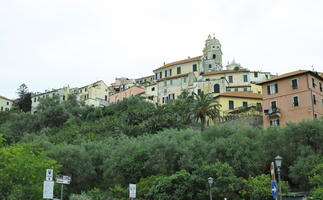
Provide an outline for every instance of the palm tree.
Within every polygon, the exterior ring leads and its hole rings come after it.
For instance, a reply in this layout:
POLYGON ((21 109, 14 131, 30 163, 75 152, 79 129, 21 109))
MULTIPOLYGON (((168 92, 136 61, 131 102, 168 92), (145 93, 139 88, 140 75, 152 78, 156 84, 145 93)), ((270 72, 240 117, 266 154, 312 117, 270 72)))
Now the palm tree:
POLYGON ((194 115, 197 120, 200 120, 201 124, 201 132, 204 131, 206 123, 206 118, 208 117, 211 119, 219 118, 220 116, 220 110, 219 110, 221 106, 218 102, 214 100, 211 93, 209 93, 205 94, 202 90, 199 94, 193 93, 194 98, 193 109, 194 115))

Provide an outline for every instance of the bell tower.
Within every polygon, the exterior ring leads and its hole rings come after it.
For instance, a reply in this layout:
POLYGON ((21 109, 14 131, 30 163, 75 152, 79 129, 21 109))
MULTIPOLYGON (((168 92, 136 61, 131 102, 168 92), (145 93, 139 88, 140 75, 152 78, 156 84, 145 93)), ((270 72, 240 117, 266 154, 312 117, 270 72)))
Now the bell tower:
POLYGON ((205 42, 205 46, 203 50, 203 60, 204 60, 203 64, 204 72, 220 70, 222 70, 222 54, 221 45, 218 39, 215 38, 215 36, 211 37, 211 35, 210 34, 205 42))

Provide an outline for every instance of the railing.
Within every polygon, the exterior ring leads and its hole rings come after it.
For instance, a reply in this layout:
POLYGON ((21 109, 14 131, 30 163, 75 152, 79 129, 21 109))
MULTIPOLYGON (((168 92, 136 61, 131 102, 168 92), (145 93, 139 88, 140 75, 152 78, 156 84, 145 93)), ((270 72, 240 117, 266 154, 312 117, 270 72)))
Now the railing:
POLYGON ((280 109, 276 107, 272 108, 271 108, 267 110, 264 110, 265 115, 270 116, 276 116, 280 117, 280 109))

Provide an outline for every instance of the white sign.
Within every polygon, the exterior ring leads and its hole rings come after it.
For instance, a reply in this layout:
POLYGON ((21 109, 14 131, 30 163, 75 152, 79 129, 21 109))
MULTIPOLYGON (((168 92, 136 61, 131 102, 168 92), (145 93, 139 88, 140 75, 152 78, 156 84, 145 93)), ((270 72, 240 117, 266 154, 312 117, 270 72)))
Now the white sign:
POLYGON ((53 199, 54 187, 54 182, 52 181, 44 181, 43 190, 43 198, 46 199, 53 199))
POLYGON ((52 181, 53 179, 53 169, 46 169, 46 179, 44 180, 48 181, 52 181))
POLYGON ((129 198, 136 198, 136 184, 129 184, 129 198))
POLYGON ((56 182, 60 184, 70 184, 71 178, 70 176, 58 175, 60 176, 56 176, 56 182))

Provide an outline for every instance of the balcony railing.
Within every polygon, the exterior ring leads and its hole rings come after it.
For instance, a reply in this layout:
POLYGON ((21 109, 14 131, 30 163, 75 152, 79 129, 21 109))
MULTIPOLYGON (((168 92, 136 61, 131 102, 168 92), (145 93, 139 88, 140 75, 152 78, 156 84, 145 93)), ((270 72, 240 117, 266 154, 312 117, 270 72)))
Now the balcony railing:
POLYGON ((264 110, 265 115, 269 116, 270 117, 280 117, 280 109, 276 107, 272 108, 271 108, 267 110, 264 110))

